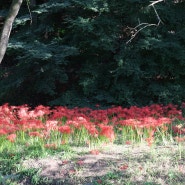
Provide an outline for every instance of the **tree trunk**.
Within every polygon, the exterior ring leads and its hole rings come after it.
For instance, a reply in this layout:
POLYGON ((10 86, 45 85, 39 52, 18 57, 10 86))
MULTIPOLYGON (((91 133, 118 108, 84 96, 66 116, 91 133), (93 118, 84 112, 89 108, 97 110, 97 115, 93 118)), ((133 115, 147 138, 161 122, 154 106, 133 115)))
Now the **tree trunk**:
POLYGON ((12 4, 11 4, 9 12, 5 20, 5 22, 1 33, 0 40, 0 65, 2 61, 6 52, 6 51, 8 44, 9 38, 12 28, 13 23, 20 9, 21 5, 23 1, 24 0, 12 0, 12 4))

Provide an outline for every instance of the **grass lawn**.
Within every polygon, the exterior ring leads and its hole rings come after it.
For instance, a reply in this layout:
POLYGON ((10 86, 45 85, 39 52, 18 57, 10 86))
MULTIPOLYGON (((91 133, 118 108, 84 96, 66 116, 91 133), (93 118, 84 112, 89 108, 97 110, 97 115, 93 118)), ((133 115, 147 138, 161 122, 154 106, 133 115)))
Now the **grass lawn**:
POLYGON ((105 185, 115 185, 113 184, 122 185, 185 185, 185 147, 184 143, 177 144, 179 145, 167 143, 169 144, 158 146, 154 145, 150 147, 145 144, 132 145, 130 144, 121 145, 111 144, 100 146, 96 150, 92 150, 87 147, 65 146, 64 144, 61 148, 55 149, 45 149, 39 146, 33 146, 21 147, 21 145, 5 149, 0 155, 0 184, 5 185, 58 185, 96 185, 100 184, 105 185))

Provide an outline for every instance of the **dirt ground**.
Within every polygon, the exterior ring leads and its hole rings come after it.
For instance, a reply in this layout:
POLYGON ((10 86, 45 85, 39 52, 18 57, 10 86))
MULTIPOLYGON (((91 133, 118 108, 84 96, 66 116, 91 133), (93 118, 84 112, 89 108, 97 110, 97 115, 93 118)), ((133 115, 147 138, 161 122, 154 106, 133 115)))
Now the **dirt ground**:
MULTIPOLYGON (((120 171, 124 173, 128 166, 129 160, 133 160, 133 169, 135 169, 135 165, 140 170, 140 164, 144 164, 147 163, 147 154, 150 149, 148 146, 143 146, 119 145, 113 145, 113 144, 99 149, 98 152, 91 153, 88 148, 82 147, 77 147, 72 149, 76 152, 76 156, 71 159, 63 159, 64 153, 62 153, 56 156, 50 156, 45 158, 37 159, 31 159, 23 161, 23 166, 27 168, 35 168, 40 169, 40 176, 45 177, 55 182, 59 181, 63 181, 67 179, 69 183, 64 183, 62 184, 78 185, 83 184, 87 185, 91 185, 94 178, 100 178, 110 172, 116 171, 120 171)), ((161 165, 161 171, 165 165, 168 170, 168 165, 172 165, 166 162, 162 163, 161 161, 156 161, 156 166, 153 168, 160 168, 161 165)), ((172 152, 176 150, 176 147, 167 146, 163 146, 158 148, 161 152, 169 150, 172 152)), ((138 182, 143 182, 146 175, 145 173, 141 173, 143 174, 135 177, 134 181, 140 183, 138 182)), ((164 182, 160 184, 165 184, 164 182)), ((160 151, 157 153, 160 154, 160 151)))

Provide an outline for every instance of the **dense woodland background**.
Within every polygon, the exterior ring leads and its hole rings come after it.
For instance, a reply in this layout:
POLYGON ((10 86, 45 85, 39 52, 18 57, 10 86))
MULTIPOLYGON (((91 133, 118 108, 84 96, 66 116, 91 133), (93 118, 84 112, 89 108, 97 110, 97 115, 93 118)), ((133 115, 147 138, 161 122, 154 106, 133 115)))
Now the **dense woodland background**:
MULTIPOLYGON (((153 6, 148 6, 152 3, 147 0, 32 0, 29 2, 25 0, 18 15, 14 24, 6 55, 0 67, 0 104, 7 102, 16 105, 25 103, 34 106, 40 104, 48 105, 85 106, 89 106, 99 104, 103 106, 118 105, 126 106, 135 105, 139 106, 148 105, 155 103, 166 104, 171 103, 178 104, 185 100, 185 0, 166 0, 158 3, 153 6)), ((3 20, 6 16, 12 0, 0 0, 0 25, 3 26, 3 20)))

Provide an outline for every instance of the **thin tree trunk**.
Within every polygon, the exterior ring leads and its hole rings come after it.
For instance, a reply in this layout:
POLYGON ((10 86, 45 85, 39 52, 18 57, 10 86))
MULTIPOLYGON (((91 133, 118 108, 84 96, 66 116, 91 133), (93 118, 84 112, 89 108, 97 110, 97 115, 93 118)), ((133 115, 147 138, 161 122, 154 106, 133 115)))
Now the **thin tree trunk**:
POLYGON ((20 9, 21 5, 23 1, 24 0, 12 0, 12 1, 9 12, 5 20, 5 22, 1 33, 0 40, 0 65, 2 61, 6 52, 6 51, 8 44, 9 39, 12 28, 13 23, 20 9))

